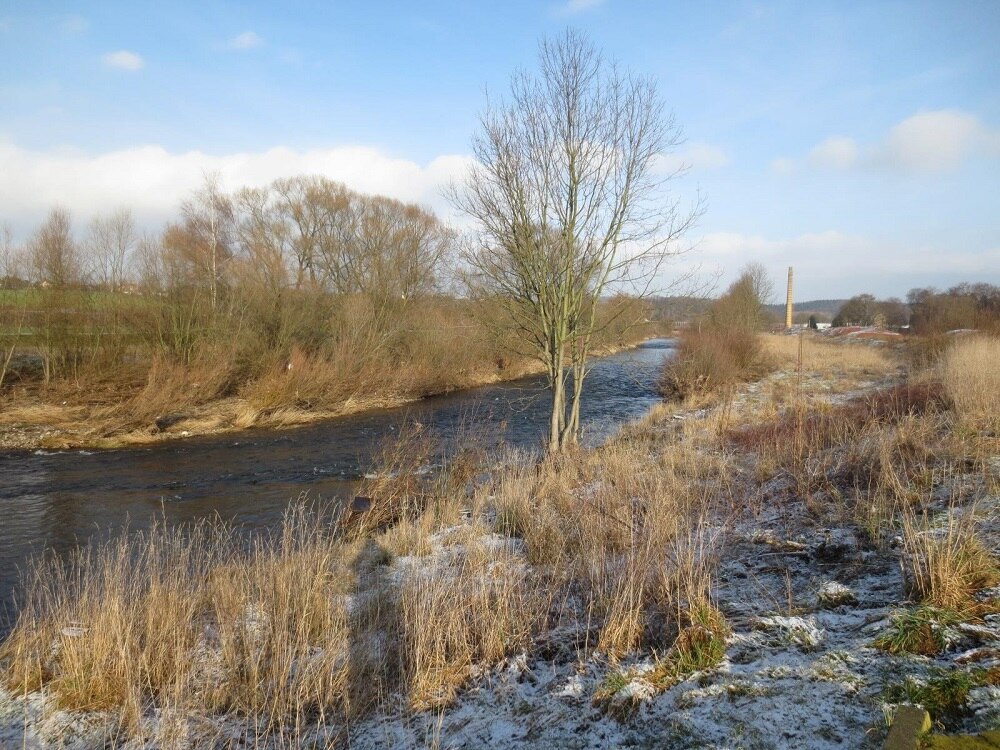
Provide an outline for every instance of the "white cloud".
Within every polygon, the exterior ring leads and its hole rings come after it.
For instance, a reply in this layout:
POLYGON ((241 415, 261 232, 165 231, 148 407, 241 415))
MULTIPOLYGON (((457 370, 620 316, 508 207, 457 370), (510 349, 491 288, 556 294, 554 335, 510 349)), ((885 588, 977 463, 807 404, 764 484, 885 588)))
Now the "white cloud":
POLYGON ((263 40, 259 35, 252 31, 246 31, 230 39, 228 43, 228 47, 233 50, 246 50, 261 46, 263 44, 263 40))
POLYGON ((821 167, 829 167, 839 169, 846 169, 854 166, 857 162, 859 154, 858 146, 853 139, 841 136, 833 136, 825 140, 811 150, 808 159, 811 165, 821 167))
POLYGON ((75 150, 33 151, 0 142, 0 203, 7 215, 0 217, 27 231, 55 204, 67 207, 79 221, 118 205, 130 206, 144 223, 153 226, 176 215, 178 203, 200 185, 205 172, 218 172, 226 189, 264 185, 279 177, 307 174, 323 175, 362 192, 377 193, 427 205, 447 216, 448 207, 441 195, 441 187, 465 174, 471 163, 471 156, 443 155, 423 165, 410 160, 394 158, 377 149, 360 145, 299 151, 280 146, 259 152, 246 152, 215 156, 198 151, 172 153, 159 146, 151 145, 91 155, 75 150))
POLYGON ((721 168, 729 164, 730 159, 723 149, 713 145, 699 142, 693 142, 686 145, 676 152, 661 155, 656 158, 655 165, 656 171, 666 175, 688 168, 692 170, 705 170, 721 168))
POLYGON ((563 15, 572 15, 580 13, 602 5, 605 0, 569 0, 558 8, 558 12, 563 15))
POLYGON ((108 53, 103 56, 102 60, 106 66, 127 71, 137 71, 143 68, 145 64, 144 59, 136 53, 124 50, 108 53))
POLYGON ((984 151, 992 138, 996 138, 997 131, 992 132, 973 115, 955 110, 941 110, 921 113, 908 118, 892 128, 885 142, 875 155, 875 161, 896 169, 911 171, 946 171, 956 169, 968 157, 974 153, 984 151))
MULTIPOLYGON (((819 143, 810 151, 806 160, 809 166, 818 169, 849 169, 853 168, 882 169, 905 174, 936 173, 956 170, 972 157, 1000 158, 1000 129, 987 126, 972 114, 958 110, 937 110, 918 113, 896 124, 881 141, 861 148, 852 137, 832 136, 819 143)), ((798 165, 794 160, 783 157, 772 161, 772 170, 786 175, 796 171, 798 165)))

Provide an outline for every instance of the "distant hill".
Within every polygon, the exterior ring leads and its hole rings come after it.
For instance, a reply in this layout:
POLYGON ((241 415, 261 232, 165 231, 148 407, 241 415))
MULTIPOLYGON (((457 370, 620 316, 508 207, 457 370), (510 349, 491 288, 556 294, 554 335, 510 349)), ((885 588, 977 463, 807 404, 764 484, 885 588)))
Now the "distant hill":
MULTIPOLYGON (((833 317, 847 300, 845 299, 823 299, 821 300, 812 300, 797 302, 794 303, 794 311, 796 315, 803 314, 815 314, 818 316, 823 315, 833 317)), ((783 318, 785 309, 784 303, 768 305, 767 309, 777 314, 783 318)))
POLYGON ((652 307, 654 319, 673 321, 688 320, 704 313, 713 300, 698 297, 684 296, 676 296, 666 297, 654 296, 647 300, 652 307))
MULTIPOLYGON (((653 318, 660 320, 689 320, 706 312, 713 300, 704 298, 679 296, 671 297, 654 297, 647 300, 653 307, 653 318)), ((826 299, 796 302, 794 306, 795 317, 814 315, 822 322, 829 322, 836 314, 847 300, 841 299, 826 299)), ((784 303, 767 305, 765 309, 774 316, 776 324, 784 321, 784 303)))

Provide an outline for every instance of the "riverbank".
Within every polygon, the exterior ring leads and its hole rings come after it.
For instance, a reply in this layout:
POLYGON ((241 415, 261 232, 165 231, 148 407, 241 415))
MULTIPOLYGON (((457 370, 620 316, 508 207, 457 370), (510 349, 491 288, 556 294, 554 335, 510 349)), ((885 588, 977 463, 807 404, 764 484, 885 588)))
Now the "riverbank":
POLYGON ((283 533, 254 549, 232 545, 224 529, 205 526, 196 534, 153 533, 138 547, 112 546, 66 577, 43 572, 30 609, 0 655, 8 690, 0 700, 0 740, 75 748, 258 747, 711 747, 879 748, 898 704, 922 702, 946 731, 990 729, 1000 721, 1000 607, 996 555, 1000 541, 1000 447, 996 403, 995 342, 976 350, 968 341, 933 372, 908 372, 885 346, 804 343, 777 337, 769 342, 783 366, 774 374, 693 408, 662 406, 600 448, 537 463, 521 455, 494 456, 488 472, 457 458, 431 483, 404 481, 405 473, 382 473, 361 491, 377 501, 333 533, 305 507, 288 517, 283 533))
MULTIPOLYGON (((300 426, 374 410, 395 408, 426 398, 541 374, 544 367, 537 361, 524 359, 506 364, 503 369, 463 374, 459 380, 444 387, 420 384, 410 389, 367 392, 363 385, 334 408, 308 407, 291 404, 262 409, 245 397, 229 397, 187 406, 179 411, 166 411, 139 425, 128 412, 126 401, 121 395, 71 392, 60 392, 56 399, 46 399, 42 395, 28 393, 0 400, 0 451, 27 450, 116 449, 196 436, 229 433, 252 428, 282 429, 300 426)), ((641 346, 648 337, 626 343, 600 346, 593 356, 604 357, 641 346)))

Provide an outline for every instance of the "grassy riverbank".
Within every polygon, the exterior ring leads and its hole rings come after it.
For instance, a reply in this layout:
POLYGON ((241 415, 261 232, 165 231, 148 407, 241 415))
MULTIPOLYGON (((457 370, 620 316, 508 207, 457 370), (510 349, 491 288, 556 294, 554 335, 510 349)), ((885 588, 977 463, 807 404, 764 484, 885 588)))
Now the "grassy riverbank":
POLYGON ((963 339, 930 369, 909 371, 899 353, 882 346, 821 342, 771 336, 767 343, 779 369, 763 379, 681 407, 664 405, 601 448, 535 462, 516 454, 481 456, 472 447, 431 480, 413 478, 426 447, 417 433, 385 455, 386 469, 364 489, 374 507, 335 523, 295 504, 278 534, 247 548, 224 525, 165 530, 84 552, 67 567, 43 565, 34 572, 20 621, 0 652, 6 691, 0 699, 0 739, 91 747, 525 747, 878 747, 895 704, 922 701, 944 729, 983 729, 1000 722, 997 562, 1000 452, 996 339, 963 339))
MULTIPOLYGON (((250 380, 235 389, 220 387, 230 366, 224 360, 209 368, 152 366, 144 383, 73 382, 22 386, 0 393, 0 450, 21 449, 117 448, 190 436, 236 431, 253 427, 279 429, 376 409, 394 407, 430 396, 514 379, 543 372, 541 362, 498 343, 495 350, 485 351, 482 341, 463 352, 456 361, 462 342, 439 346, 439 354, 417 347, 419 354, 394 366, 380 356, 358 364, 355 372, 345 373, 345 367, 295 354, 279 368, 267 371, 260 379, 250 380)), ((624 326, 603 332, 595 347, 595 356, 606 356, 635 346, 659 332, 655 325, 624 326)))

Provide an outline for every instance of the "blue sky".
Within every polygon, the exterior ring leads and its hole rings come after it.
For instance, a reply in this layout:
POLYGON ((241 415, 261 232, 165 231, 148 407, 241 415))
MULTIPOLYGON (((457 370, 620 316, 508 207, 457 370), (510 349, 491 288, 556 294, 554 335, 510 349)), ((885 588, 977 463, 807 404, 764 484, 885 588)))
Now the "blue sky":
POLYGON ((319 171, 354 187, 423 203, 454 220, 440 187, 468 167, 469 145, 487 92, 504 93, 513 69, 533 66, 538 40, 572 26, 633 71, 653 76, 688 139, 675 156, 692 168, 674 187, 684 197, 702 193, 708 210, 689 240, 697 248, 675 266, 678 272, 694 261, 725 284, 745 261, 763 261, 780 288, 787 265, 795 265, 799 298, 842 297, 861 292, 903 296, 910 287, 1000 278, 1000 2, 627 2, 623 0, 481 3, 299 2, 267 3, 0 2, 0 216, 22 240, 55 203, 70 208, 81 233, 91 216, 127 204, 148 228, 164 222, 207 170, 219 171, 227 188, 260 183, 285 175, 319 171))

